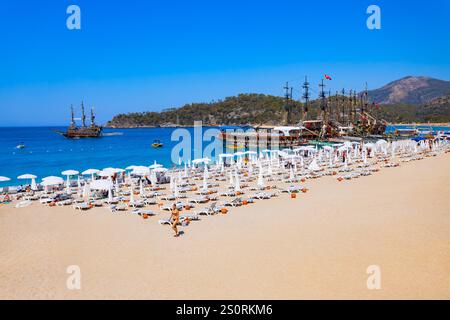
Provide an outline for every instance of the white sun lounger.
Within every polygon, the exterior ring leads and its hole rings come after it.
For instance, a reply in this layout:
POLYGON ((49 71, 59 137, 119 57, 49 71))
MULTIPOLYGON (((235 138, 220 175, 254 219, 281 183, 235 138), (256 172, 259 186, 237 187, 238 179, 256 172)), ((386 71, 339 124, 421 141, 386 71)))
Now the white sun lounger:
POLYGON ((122 211, 126 211, 127 209, 128 208, 124 205, 112 205, 107 208, 112 212, 122 211))
POLYGON ((82 204, 78 204, 74 205, 74 209, 82 211, 85 210, 89 210, 91 208, 89 203, 80 203, 82 204))
POLYGON ((212 202, 210 205, 200 210, 195 212, 198 215, 212 215, 218 213, 220 210, 220 208, 217 204, 217 202, 212 202))
POLYGON ((241 206, 242 204, 242 198, 236 198, 232 200, 232 201, 224 203, 225 206, 230 206, 234 207, 241 206))

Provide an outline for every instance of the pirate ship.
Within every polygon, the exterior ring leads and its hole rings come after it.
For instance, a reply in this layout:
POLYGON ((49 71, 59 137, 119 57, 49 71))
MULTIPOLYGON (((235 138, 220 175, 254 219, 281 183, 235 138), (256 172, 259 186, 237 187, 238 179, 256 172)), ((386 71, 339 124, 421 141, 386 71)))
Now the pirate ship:
POLYGON ((351 90, 347 93, 344 89, 332 96, 330 91, 326 94, 324 80, 331 80, 330 76, 326 75, 319 84, 318 98, 315 103, 318 108, 315 115, 311 118, 310 85, 306 76, 302 85, 301 110, 294 110, 293 98, 292 94, 293 90, 287 82, 284 87, 285 97, 283 126, 269 128, 258 127, 253 131, 248 132, 224 131, 218 137, 229 144, 242 145, 248 147, 256 145, 260 146, 265 145, 269 147, 275 143, 281 148, 288 148, 310 143, 323 144, 334 142, 341 142, 345 140, 358 140, 376 138, 384 135, 387 122, 380 117, 379 105, 369 101, 367 85, 362 93, 351 90), (300 120, 294 117, 295 113, 300 115, 300 120))
POLYGON ((83 138, 97 138, 101 136, 102 130, 101 126, 96 125, 95 121, 95 117, 94 112, 92 107, 91 112, 90 119, 91 117, 91 123, 88 127, 86 124, 86 118, 84 105, 82 101, 81 106, 82 115, 81 120, 82 121, 81 126, 77 126, 75 121, 74 112, 73 106, 71 104, 71 123, 66 132, 56 131, 64 136, 64 137, 72 139, 83 138))

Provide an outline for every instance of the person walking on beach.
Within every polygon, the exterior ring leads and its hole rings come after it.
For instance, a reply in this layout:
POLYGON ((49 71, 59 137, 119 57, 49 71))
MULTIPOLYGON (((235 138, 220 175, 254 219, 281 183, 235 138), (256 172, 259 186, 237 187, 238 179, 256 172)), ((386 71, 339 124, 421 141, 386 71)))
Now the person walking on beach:
POLYGON ((179 236, 179 232, 177 228, 177 224, 179 223, 179 211, 176 205, 177 204, 173 204, 172 210, 172 214, 170 219, 171 223, 171 226, 175 233, 175 235, 173 236, 177 237, 179 236))

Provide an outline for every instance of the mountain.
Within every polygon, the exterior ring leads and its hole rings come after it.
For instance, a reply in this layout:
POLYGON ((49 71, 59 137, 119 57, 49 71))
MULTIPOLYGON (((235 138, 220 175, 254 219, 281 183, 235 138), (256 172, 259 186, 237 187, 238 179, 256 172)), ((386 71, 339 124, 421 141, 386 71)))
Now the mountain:
MULTIPOLYGON (((176 124, 189 126, 193 125, 194 121, 202 121, 206 125, 219 125, 223 124, 230 125, 263 124, 278 124, 282 122, 284 101, 282 97, 260 94, 239 94, 238 96, 228 97, 223 100, 209 103, 198 103, 188 104, 180 108, 173 108, 165 110, 161 112, 151 112, 120 114, 115 117, 106 125, 110 127, 136 127, 166 125, 172 125, 176 124)), ((300 106, 300 102, 293 102, 294 116, 299 114, 300 106)))
MULTIPOLYGON (((107 127, 120 127, 127 128, 138 127, 171 126, 177 125, 192 126, 195 121, 202 121, 204 125, 279 125, 283 123, 283 119, 286 113, 284 109, 285 102, 282 97, 260 94, 239 94, 239 95, 226 98, 215 102, 186 104, 180 108, 172 108, 157 112, 150 112, 119 114, 107 123, 107 127)), ((379 116, 389 122, 400 123, 423 122, 450 122, 450 82, 424 77, 407 77, 388 84, 382 88, 369 92, 369 97, 375 102, 380 103, 380 112, 379 116)), ((294 100, 291 104, 293 111, 292 116, 295 123, 300 120, 301 103, 294 100)), ((319 100, 311 101, 308 116, 313 120, 319 112, 319 100)))
POLYGON ((381 104, 401 104, 422 105, 434 99, 445 95, 450 94, 450 81, 439 80, 423 76, 419 77, 408 76, 401 79, 391 82, 379 89, 369 91, 369 96, 372 101, 381 104))

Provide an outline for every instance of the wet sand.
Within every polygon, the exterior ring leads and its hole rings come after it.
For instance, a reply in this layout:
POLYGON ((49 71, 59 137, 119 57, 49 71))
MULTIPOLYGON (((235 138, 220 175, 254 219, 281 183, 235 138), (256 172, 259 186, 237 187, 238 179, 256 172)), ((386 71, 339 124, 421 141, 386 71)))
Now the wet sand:
POLYGON ((10 205, 0 205, 0 299, 260 299, 450 299, 450 153, 440 156, 403 164, 397 168, 385 168, 371 176, 340 182, 331 176, 305 182, 310 191, 292 200, 286 193, 270 200, 260 200, 253 204, 231 209, 228 214, 204 217, 183 228, 184 234, 179 238, 174 238, 169 227, 158 225, 157 220, 169 215, 161 213, 146 220, 130 214, 112 214, 105 208, 96 208, 81 214, 70 206, 50 208, 36 203, 26 208, 17 209, 10 205), (81 290, 68 290, 66 284, 69 275, 66 271, 69 265, 79 265, 81 272, 81 290), (367 267, 377 264, 381 271, 381 290, 367 289, 367 267))

